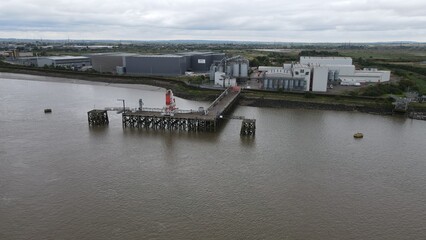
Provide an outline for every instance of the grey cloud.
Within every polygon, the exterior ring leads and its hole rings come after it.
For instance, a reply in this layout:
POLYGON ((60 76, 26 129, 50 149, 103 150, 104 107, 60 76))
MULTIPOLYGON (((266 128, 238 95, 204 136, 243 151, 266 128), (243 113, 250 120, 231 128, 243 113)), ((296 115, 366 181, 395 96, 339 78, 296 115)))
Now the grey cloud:
POLYGON ((265 1, 219 0, 215 1, 191 0, 166 0, 146 1, 130 0, 124 1, 76 0, 72 2, 61 0, 52 1, 42 0, 1 0, 0 5, 0 37, 13 37, 22 33, 40 35, 45 38, 54 37, 64 38, 71 34, 74 38, 78 38, 141 39, 210 39, 258 40, 295 41, 349 41, 353 39, 360 39, 364 41, 409 40, 426 41, 426 36, 414 33, 426 30, 426 18, 423 13, 426 6, 426 1, 411 0, 407 2, 396 1, 350 0, 325 0, 320 2, 311 0, 297 1, 283 1, 275 0, 265 1), (367 35, 361 32, 378 32, 367 35))

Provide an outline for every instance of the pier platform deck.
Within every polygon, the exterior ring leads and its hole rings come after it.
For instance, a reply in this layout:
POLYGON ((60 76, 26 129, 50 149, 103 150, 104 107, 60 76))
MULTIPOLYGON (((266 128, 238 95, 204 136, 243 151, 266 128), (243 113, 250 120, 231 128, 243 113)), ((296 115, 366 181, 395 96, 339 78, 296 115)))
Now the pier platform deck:
POLYGON ((171 115, 166 115, 160 111, 146 110, 142 109, 142 111, 127 111, 122 114, 123 127, 151 128, 156 129, 176 129, 190 131, 216 131, 221 114, 222 115, 229 111, 238 98, 240 93, 240 88, 228 88, 214 101, 210 105, 206 110, 200 111, 191 110, 183 111, 177 111, 171 115))

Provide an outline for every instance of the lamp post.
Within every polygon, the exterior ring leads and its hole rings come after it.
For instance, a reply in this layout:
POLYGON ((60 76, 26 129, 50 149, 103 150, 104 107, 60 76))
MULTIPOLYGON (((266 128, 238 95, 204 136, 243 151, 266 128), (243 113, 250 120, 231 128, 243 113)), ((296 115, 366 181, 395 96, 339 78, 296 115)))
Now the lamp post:
POLYGON ((122 101, 123 103, 123 113, 125 113, 125 100, 123 99, 117 99, 117 101, 122 101))

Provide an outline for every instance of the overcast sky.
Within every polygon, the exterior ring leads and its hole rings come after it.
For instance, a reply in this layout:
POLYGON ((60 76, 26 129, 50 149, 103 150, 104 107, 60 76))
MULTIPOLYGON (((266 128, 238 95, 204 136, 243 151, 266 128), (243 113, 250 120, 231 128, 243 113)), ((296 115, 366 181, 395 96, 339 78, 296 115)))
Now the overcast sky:
POLYGON ((386 0, 266 0, 217 0, 213 1, 201 0, 117 0, 0 0, 0 38, 63 39, 95 39, 134 40, 224 40, 306 42, 363 42, 386 41, 426 41, 426 0, 408 0, 404 1, 386 0))

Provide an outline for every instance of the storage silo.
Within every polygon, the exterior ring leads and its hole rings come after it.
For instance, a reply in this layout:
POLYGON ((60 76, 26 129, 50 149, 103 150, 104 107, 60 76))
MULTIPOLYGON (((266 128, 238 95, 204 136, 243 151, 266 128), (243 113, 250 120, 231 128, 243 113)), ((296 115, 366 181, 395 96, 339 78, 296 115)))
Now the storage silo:
POLYGON ((222 72, 224 72, 224 66, 223 65, 219 65, 218 69, 217 70, 217 71, 222 72))
POLYGON ((239 63, 233 63, 233 77, 239 77, 240 73, 239 74, 240 67, 239 63))
POLYGON ((268 87, 268 79, 264 79, 263 82, 263 89, 267 89, 268 87))
POLYGON ((215 80, 214 79, 215 73, 216 72, 218 67, 214 65, 213 64, 210 68, 210 72, 209 76, 211 81, 215 80))
POLYGON ((232 67, 233 66, 229 65, 227 66, 226 67, 226 74, 228 75, 232 75, 232 67))
POLYGON ((246 63, 241 63, 241 72, 240 76, 243 77, 248 77, 248 64, 246 63))

